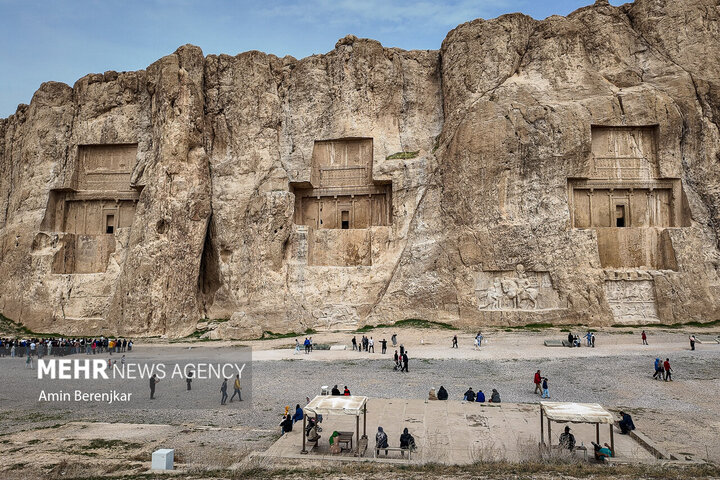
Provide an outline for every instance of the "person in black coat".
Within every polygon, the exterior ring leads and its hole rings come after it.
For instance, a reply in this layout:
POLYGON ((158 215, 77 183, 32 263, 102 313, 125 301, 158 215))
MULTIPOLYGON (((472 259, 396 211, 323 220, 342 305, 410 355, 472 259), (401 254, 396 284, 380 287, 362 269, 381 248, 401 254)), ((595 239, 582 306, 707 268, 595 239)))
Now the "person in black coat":
POLYGON ((447 400, 448 398, 448 393, 444 386, 441 386, 438 391, 437 396, 438 400, 447 400))
POLYGON ((332 388, 331 393, 331 395, 334 396, 340 396, 342 395, 337 385, 336 385, 332 388))

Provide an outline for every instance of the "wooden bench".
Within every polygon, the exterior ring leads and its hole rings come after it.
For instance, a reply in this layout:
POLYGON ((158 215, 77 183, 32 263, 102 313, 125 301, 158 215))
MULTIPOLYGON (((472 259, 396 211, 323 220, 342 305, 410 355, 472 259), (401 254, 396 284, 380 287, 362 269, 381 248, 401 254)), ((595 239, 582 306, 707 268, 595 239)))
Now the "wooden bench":
POLYGON ((375 448, 374 451, 374 458, 378 458, 378 450, 381 451, 392 451, 396 452, 396 451, 401 453, 401 457, 405 458, 404 457, 405 452, 409 453, 408 454, 408 460, 410 460, 412 450, 407 448, 395 447, 389 447, 385 448, 378 448, 380 449, 375 448))

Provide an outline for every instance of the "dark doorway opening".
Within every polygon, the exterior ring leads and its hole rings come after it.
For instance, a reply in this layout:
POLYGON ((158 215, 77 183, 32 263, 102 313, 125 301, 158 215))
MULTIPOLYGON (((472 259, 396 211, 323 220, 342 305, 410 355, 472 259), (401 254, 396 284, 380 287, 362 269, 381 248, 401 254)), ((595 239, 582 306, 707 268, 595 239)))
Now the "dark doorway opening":
POLYGON ((107 215, 106 218, 106 223, 105 230, 106 234, 113 234, 114 232, 114 226, 115 224, 114 219, 114 215, 107 215))
POLYGON ((349 211, 341 211, 341 228, 344 229, 349 229, 349 211))
POLYGON ((616 227, 625 227, 626 225, 625 206, 623 205, 616 205, 616 227))

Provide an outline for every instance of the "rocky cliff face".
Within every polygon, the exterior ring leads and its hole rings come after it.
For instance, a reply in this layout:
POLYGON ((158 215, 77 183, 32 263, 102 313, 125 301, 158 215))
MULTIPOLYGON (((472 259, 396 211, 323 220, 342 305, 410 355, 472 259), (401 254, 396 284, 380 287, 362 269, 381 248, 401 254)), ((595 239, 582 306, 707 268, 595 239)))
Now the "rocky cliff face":
POLYGON ((256 337, 265 332, 347 328, 417 317, 471 327, 539 322, 602 324, 704 321, 719 319, 720 140, 720 4, 715 0, 639 0, 617 8, 601 1, 568 15, 539 21, 517 14, 463 24, 448 34, 439 51, 402 51, 350 36, 340 40, 332 52, 299 60, 255 52, 205 57, 198 47, 185 46, 141 71, 87 75, 72 87, 57 83, 42 84, 32 101, 0 124, 0 312, 34 330, 64 333, 186 336, 207 319, 224 319, 211 335, 230 338, 256 337))

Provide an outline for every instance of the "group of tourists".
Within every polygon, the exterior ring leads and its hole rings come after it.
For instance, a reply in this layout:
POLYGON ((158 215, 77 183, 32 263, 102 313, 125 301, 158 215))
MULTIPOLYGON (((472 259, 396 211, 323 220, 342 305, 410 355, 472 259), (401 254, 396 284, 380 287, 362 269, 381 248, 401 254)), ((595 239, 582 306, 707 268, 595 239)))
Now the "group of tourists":
POLYGON ((281 435, 292 431, 294 424, 299 421, 302 421, 304 417, 304 413, 302 409, 299 404, 296 404, 295 411, 291 414, 289 405, 285 407, 285 412, 279 425, 281 428, 281 435))
MULTIPOLYGON (((463 401, 470 402, 477 402, 482 403, 486 402, 486 396, 482 390, 478 389, 477 394, 470 386, 467 391, 463 395, 463 401)), ((429 392, 428 400, 434 401, 436 400, 443 401, 448 400, 449 396, 447 391, 444 386, 441 386, 437 391, 432 387, 429 392)), ((497 390, 493 388, 490 397, 487 401, 489 403, 501 403, 501 399, 497 390)))
POLYGON ((332 388, 330 395, 335 396, 351 396, 350 390, 349 390, 347 386, 344 386, 344 389, 342 393, 340 391, 337 384, 332 388))
MULTIPOLYGON (((233 395, 230 397, 229 401, 232 402, 237 394, 238 397, 238 401, 242 401, 241 390, 241 384, 239 374, 236 374, 233 385, 234 391, 233 395)), ((228 400, 228 395, 227 391, 228 387, 228 380, 229 379, 225 378, 222 384, 220 389, 221 393, 221 405, 226 405, 228 400)), ((188 381, 188 390, 190 390, 190 384, 188 381)))
MULTIPOLYGON (((387 435, 382 426, 378 426, 378 431, 376 434, 376 456, 379 455, 380 450, 385 449, 385 454, 387 457, 390 448, 387 435)), ((400 436, 399 441, 399 446, 403 454, 402 450, 414 451, 416 449, 416 445, 414 437, 409 432, 408 428, 404 428, 403 432, 400 436)))
POLYGON ((40 357, 48 355, 60 356, 84 353, 89 354, 121 352, 132 351, 133 341, 126 339, 105 338, 101 336, 100 338, 31 338, 27 339, 15 338, 0 338, 0 357, 18 357, 33 356, 40 357))
POLYGON ((668 357, 663 363, 659 357, 656 357, 654 364, 655 373, 653 374, 653 378, 655 379, 667 381, 672 381, 672 370, 668 357))
MULTIPOLYGON (((478 332, 474 338, 473 340, 474 346, 475 349, 479 349, 481 347, 483 339, 484 338, 481 332, 478 332)), ((459 348, 458 337, 457 335, 453 335, 452 341, 451 348, 459 348)))
POLYGON ((534 375, 534 380, 533 380, 535 387, 534 393, 536 394, 540 393, 542 398, 550 398, 548 383, 548 378, 541 375, 541 371, 538 369, 534 375))
POLYGON ((399 353, 396 349, 394 355, 394 370, 401 372, 408 372, 408 365, 409 361, 408 352, 403 345, 400 345, 399 353))
MULTIPOLYGON (((567 341, 570 347, 580 347, 582 344, 580 336, 569 331, 567 341)), ((587 347, 595 348, 595 336, 594 332, 588 331, 584 336, 587 347)))
MULTIPOLYGON (((352 337, 351 342, 353 351, 375 353, 374 347, 375 343, 373 337, 368 337, 363 334, 359 343, 355 336, 352 337)), ((384 337, 380 342, 381 348, 381 353, 384 354, 387 352, 387 341, 384 337)))
MULTIPOLYGON (((312 337, 306 337, 304 340, 303 345, 305 354, 309 354, 312 353, 313 349, 313 342, 312 337)), ((295 338, 295 354, 299 354, 301 349, 301 345, 297 338, 296 340, 295 338)))

